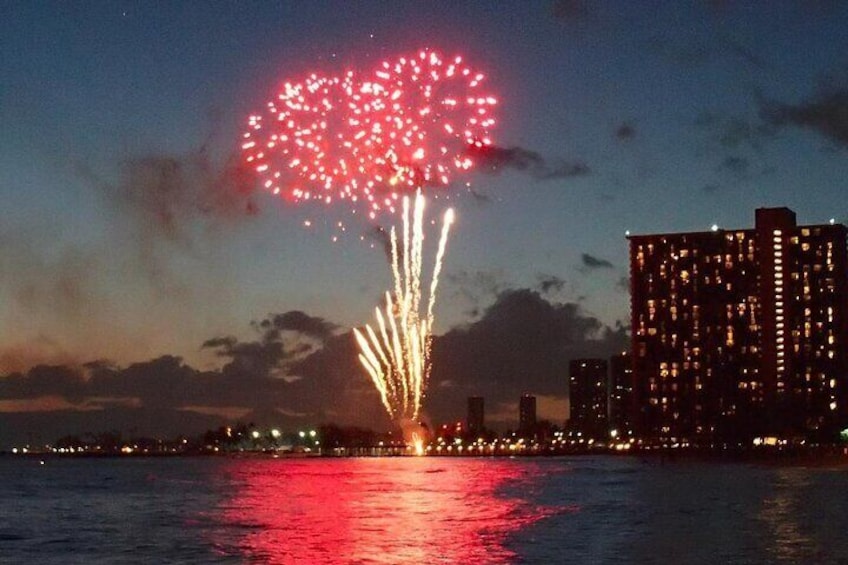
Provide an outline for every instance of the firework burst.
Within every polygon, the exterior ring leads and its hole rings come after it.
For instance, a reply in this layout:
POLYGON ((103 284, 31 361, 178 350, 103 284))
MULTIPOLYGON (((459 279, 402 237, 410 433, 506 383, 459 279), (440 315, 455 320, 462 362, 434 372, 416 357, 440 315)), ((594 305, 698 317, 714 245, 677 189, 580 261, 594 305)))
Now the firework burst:
POLYGON ((449 186, 453 172, 467 170, 474 165, 468 148, 490 146, 489 130, 496 124, 491 110, 497 103, 496 97, 484 92, 484 74, 475 71, 459 56, 446 60, 435 51, 425 49, 412 56, 383 61, 374 72, 360 75, 351 70, 339 75, 312 74, 301 81, 285 83, 275 99, 269 102, 264 111, 250 116, 248 131, 243 134, 242 147, 246 160, 262 178, 262 186, 273 193, 294 201, 319 201, 329 204, 337 200, 351 202, 354 212, 360 210, 373 219, 382 211, 395 212, 403 194, 423 187, 432 188, 449 186))

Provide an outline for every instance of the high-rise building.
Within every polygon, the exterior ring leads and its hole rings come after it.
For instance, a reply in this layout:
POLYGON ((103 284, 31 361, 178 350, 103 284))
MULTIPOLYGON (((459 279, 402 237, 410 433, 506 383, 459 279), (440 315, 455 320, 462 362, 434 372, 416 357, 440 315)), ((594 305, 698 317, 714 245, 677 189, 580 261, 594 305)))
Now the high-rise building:
POLYGON ((704 232, 630 236, 632 349, 639 436, 658 442, 747 443, 755 436, 772 435, 789 439, 803 436, 829 438, 848 422, 848 380, 846 358, 848 335, 846 260, 846 226, 836 223, 798 226, 794 212, 786 208, 756 209, 754 229, 720 229, 704 232))
POLYGON ((633 429, 634 415, 636 407, 634 403, 634 379, 632 365, 632 356, 626 351, 611 357, 610 362, 609 418, 611 434, 619 438, 625 438, 633 436, 633 429))
POLYGON ((520 399, 519 410, 519 430, 522 432, 532 432, 536 425, 536 397, 528 394, 523 394, 520 399))
POLYGON ((568 428, 570 434, 578 434, 582 437, 590 439, 605 440, 609 437, 608 402, 608 362, 603 359, 575 359, 569 363, 569 384, 570 416, 568 428))
POLYGON ((467 422, 466 422, 468 431, 472 433, 478 433, 484 430, 484 398, 477 396, 467 398, 468 405, 467 408, 467 422))

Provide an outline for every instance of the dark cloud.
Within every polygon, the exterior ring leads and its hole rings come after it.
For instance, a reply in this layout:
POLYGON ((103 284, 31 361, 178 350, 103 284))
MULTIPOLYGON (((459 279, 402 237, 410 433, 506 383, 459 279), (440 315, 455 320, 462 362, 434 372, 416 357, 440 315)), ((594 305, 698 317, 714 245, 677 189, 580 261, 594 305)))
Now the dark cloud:
POLYGON ((247 382, 276 376, 277 372, 288 353, 281 341, 265 341, 241 342, 232 337, 210 339, 203 343, 203 347, 213 350, 216 355, 229 360, 222 368, 222 372, 226 375, 237 377, 241 380, 247 382))
POLYGON ((5 373, 22 372, 36 365, 67 365, 74 366, 80 363, 79 359, 64 348, 55 340, 42 334, 33 339, 16 344, 6 345, 0 349, 0 375, 5 373))
POLYGON ((660 58, 670 64, 690 69, 700 67, 710 60, 715 52, 707 45, 703 43, 679 42, 675 42, 668 38, 657 36, 653 36, 647 40, 645 45, 648 52, 660 58))
POLYGON ((623 141, 628 141, 633 139, 636 135, 636 131, 633 125, 629 123, 625 122, 616 128, 615 135, 616 139, 623 141))
POLYGON ((224 375, 247 381, 252 381, 286 376, 288 365, 320 348, 336 331, 337 326, 321 318, 310 316, 301 311, 291 311, 281 314, 273 314, 260 321, 255 321, 250 324, 260 335, 260 339, 252 341, 241 341, 231 336, 215 337, 204 342, 202 347, 213 351, 217 356, 230 360, 221 368, 224 375))
POLYGON ((476 271, 452 270, 445 275, 455 295, 462 299, 470 305, 464 314, 473 319, 479 316, 483 305, 490 303, 507 287, 502 271, 476 271))
POLYGON ((760 71, 767 67, 765 61, 752 49, 737 39, 720 34, 707 40, 695 41, 689 39, 679 40, 675 38, 657 35, 648 39, 646 43, 647 50, 670 64, 688 69, 693 69, 701 67, 717 59, 721 59, 744 63, 739 69, 747 71, 752 67, 760 71))
POLYGON ((516 146, 506 148, 494 146, 486 146, 469 150, 469 155, 478 162, 481 171, 497 175, 505 169, 512 169, 529 175, 538 180, 549 180, 585 176, 591 173, 589 166, 581 161, 550 163, 537 152, 516 146))
MULTIPOLYGON (((318 353, 329 343, 336 349, 340 341, 354 342, 348 332, 342 337, 335 335, 336 325, 298 311, 271 315, 251 325, 259 334, 256 340, 242 340, 229 336, 218 336, 205 341, 202 346, 222 359, 222 366, 216 370, 202 371, 188 365, 179 357, 168 355, 122 367, 101 360, 81 365, 35 366, 27 370, 0 377, 0 435, 10 413, 49 413, 64 422, 100 420, 96 414, 121 412, 115 421, 134 421, 133 427, 151 431, 161 429, 160 425, 151 425, 148 414, 157 414, 165 421, 177 423, 186 419, 179 416, 190 413, 205 415, 197 421, 222 423, 237 417, 265 418, 275 424, 311 422, 316 424, 322 416, 321 410, 334 405, 336 392, 343 384, 318 375, 313 382, 301 383, 297 371, 305 359, 320 359, 318 353), (78 412, 93 413, 84 418, 78 412)), ((179 424, 170 429, 171 434, 191 430, 179 424)), ((66 430, 62 433, 80 433, 80 429, 66 430)), ((360 398, 356 406, 361 406, 368 400, 360 398)), ((380 407, 375 393, 372 400, 380 407)))
POLYGON ((566 282, 565 280, 555 275, 545 274, 539 274, 537 277, 539 291, 543 294, 555 293, 560 292, 564 289, 566 282))
POLYGON ((703 112, 695 119, 695 125, 700 128, 707 129, 716 144, 725 149, 735 150, 747 147, 761 152, 764 141, 774 137, 776 133, 776 127, 761 121, 754 121, 734 116, 721 116, 707 112, 703 112))
POLYGON ((82 374, 78 369, 68 366, 59 366, 37 365, 25 373, 15 373, 0 379, 0 399, 26 399, 35 398, 44 394, 50 394, 62 397, 72 404, 77 404, 82 401, 85 382, 82 374))
POLYGON ((743 178, 747 176, 750 166, 749 160, 745 158, 737 156, 727 156, 722 162, 719 167, 719 171, 727 172, 738 177, 743 178))
POLYGON ((630 293, 630 278, 627 276, 623 276, 617 281, 616 286, 617 289, 628 294, 630 293))
POLYGON ((711 183, 707 184, 702 187, 702 191, 708 194, 712 194, 716 192, 721 189, 720 185, 714 183, 711 183))
POLYGON ((848 87, 828 87, 810 99, 794 105, 767 101, 761 101, 760 115, 765 123, 778 128, 793 126, 812 130, 839 146, 848 147, 848 87))
MULTIPOLYGON (((515 403, 522 393, 565 397, 567 393, 565 368, 573 357, 606 357, 626 346, 628 338, 623 328, 610 329, 594 317, 584 314, 578 305, 571 303, 558 303, 545 300, 538 292, 528 289, 514 289, 502 293, 477 322, 450 331, 436 340, 433 347, 433 382, 450 382, 454 385, 448 389, 432 388, 428 397, 427 409, 431 416, 443 418, 462 414, 465 396, 483 395, 488 406, 515 403)), ((517 413, 513 413, 511 425, 517 420, 517 413)), ((564 420, 567 414, 563 413, 559 417, 564 420)))
POLYGON ((255 324, 266 332, 265 340, 279 339, 279 332, 284 331, 296 332, 322 341, 328 339, 337 329, 336 325, 321 318, 310 316, 301 311, 290 311, 285 313, 273 315, 255 324))
POLYGON ((766 65, 763 59, 757 55, 754 51, 747 47, 737 40, 730 38, 724 38, 725 45, 729 53, 733 54, 750 65, 759 69, 765 69, 766 65))
POLYGON ((573 163, 560 163, 556 165, 547 167, 547 170, 536 175, 540 180, 545 180, 585 176, 590 174, 591 170, 588 165, 582 162, 575 162, 573 163))
MULTIPOLYGON (((334 324, 297 312, 273 315, 253 325, 260 335, 253 342, 225 336, 208 339, 203 345, 224 360, 220 369, 203 371, 190 366, 179 357, 168 355, 122 367, 101 360, 80 366, 38 366, 0 378, 0 445, 14 434, 18 439, 49 430, 59 430, 43 440, 50 441, 67 433, 135 428, 140 433, 188 433, 246 417, 261 425, 292 426, 327 422, 383 427, 389 425, 378 396, 358 362, 356 345, 350 331, 339 332, 334 324)), ((552 302, 532 289, 514 289, 501 292, 478 321, 458 327, 434 339, 432 383, 425 410, 437 422, 452 420, 463 415, 465 395, 484 394, 490 406, 511 405, 523 391, 564 399, 566 388, 563 368, 572 357, 607 356, 627 344, 626 332, 620 327, 609 328, 574 304, 552 302)), ((560 282, 553 276, 545 279, 554 289, 560 282)))
POLYGON ((392 253, 390 232, 380 226, 375 225, 364 233, 365 238, 372 242, 372 246, 378 246, 383 252, 387 260, 391 263, 392 253))
POLYGON ((556 20, 568 23, 575 22, 582 22, 588 19, 591 13, 588 0, 555 0, 551 5, 551 14, 556 20))
POLYGON ((599 258, 586 253, 581 253, 581 259, 582 267, 586 269, 598 269, 613 268, 614 266, 612 263, 604 259, 599 258))
POLYGON ((468 188, 468 192, 473 198, 475 202, 481 205, 489 204, 491 202, 491 198, 487 195, 476 190, 472 188, 468 188))

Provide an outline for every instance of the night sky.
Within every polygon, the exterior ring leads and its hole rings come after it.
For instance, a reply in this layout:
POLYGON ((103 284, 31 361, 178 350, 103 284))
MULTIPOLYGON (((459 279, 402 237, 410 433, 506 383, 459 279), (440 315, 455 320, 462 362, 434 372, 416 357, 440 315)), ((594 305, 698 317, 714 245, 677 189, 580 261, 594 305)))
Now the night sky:
POLYGON ((429 47, 465 59, 487 73, 487 87, 500 98, 492 155, 448 192, 457 213, 437 306, 433 381, 425 409, 434 421, 463 418, 468 394, 486 396, 488 421, 510 426, 517 417, 518 394, 538 394, 541 415, 561 423, 567 415, 566 361, 579 356, 606 356, 627 346, 628 311, 626 230, 637 233, 751 226, 756 206, 789 206, 803 223, 847 222, 843 198, 848 163, 848 5, 836 2, 564 2, 170 2, 4 2, 0 7, 0 373, 0 446, 28 439, 51 441, 61 433, 127 428, 152 433, 200 430, 233 418, 286 425, 325 421, 386 427, 376 395, 355 361, 349 327, 366 323, 392 279, 382 248, 369 224, 349 219, 351 233, 334 243, 332 225, 345 211, 287 204, 257 190, 239 160, 239 139, 250 113, 262 107, 283 81, 321 70, 371 67, 383 59, 429 47))

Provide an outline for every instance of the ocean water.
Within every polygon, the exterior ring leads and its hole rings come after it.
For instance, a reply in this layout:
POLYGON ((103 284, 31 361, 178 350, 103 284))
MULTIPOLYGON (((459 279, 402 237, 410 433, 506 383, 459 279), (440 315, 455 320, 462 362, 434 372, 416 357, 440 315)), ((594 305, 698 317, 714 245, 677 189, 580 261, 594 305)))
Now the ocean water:
POLYGON ((0 563, 417 563, 848 563, 848 468, 766 466, 701 462, 669 462, 631 457, 588 457, 520 459, 381 458, 373 459, 141 458, 90 459, 0 457, 0 563))

